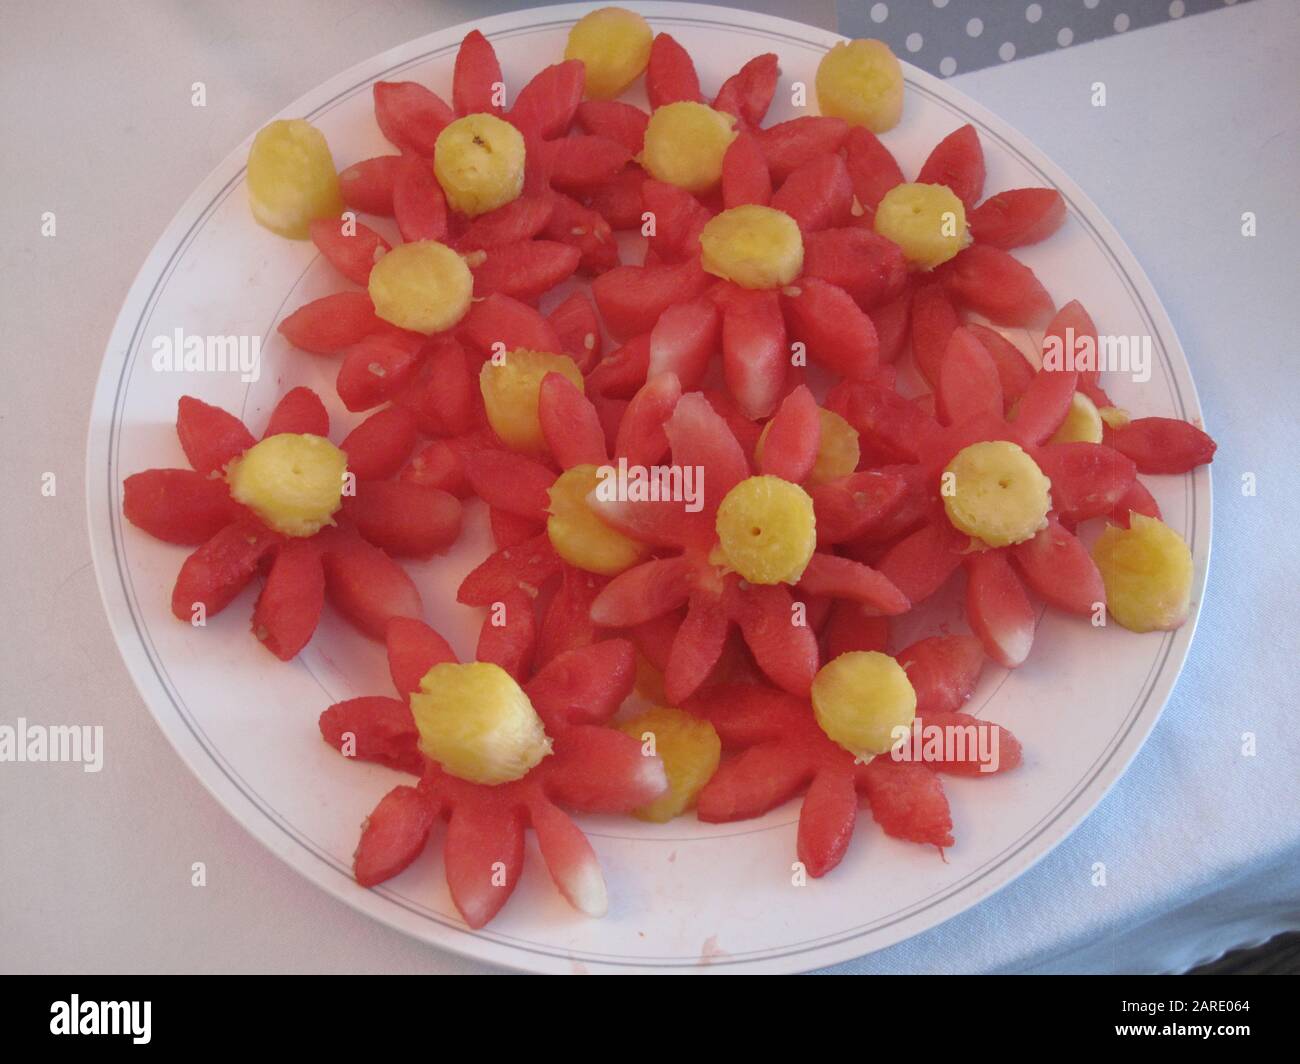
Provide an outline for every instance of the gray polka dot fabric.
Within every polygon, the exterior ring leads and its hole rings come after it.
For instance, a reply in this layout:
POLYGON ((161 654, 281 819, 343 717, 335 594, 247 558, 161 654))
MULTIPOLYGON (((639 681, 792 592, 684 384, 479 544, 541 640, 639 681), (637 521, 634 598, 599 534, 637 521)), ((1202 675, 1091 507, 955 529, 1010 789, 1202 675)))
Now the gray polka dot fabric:
POLYGON ((875 38, 885 41, 899 57, 931 73, 944 77, 1099 39, 1230 6, 1247 0, 1014 0, 837 0, 839 32, 851 38, 875 38))

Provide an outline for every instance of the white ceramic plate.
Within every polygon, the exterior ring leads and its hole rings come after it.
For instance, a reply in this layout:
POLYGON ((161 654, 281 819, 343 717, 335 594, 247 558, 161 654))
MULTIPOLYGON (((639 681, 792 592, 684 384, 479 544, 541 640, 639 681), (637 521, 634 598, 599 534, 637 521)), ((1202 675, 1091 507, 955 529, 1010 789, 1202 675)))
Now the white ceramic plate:
MULTIPOLYGON (((1025 744, 1025 765, 1014 773, 983 780, 945 778, 958 840, 942 861, 933 849, 887 839, 865 815, 844 863, 824 880, 792 886, 797 801, 757 821, 707 826, 687 817, 663 826, 603 817, 584 820, 606 872, 612 908, 603 920, 583 919, 561 901, 534 852, 515 896, 486 931, 468 931, 445 891, 437 843, 410 870, 376 890, 359 889, 349 873, 360 821, 398 777, 382 767, 345 762, 319 739, 316 716, 333 700, 390 690, 382 652, 331 616, 297 663, 282 665, 255 645, 248 631, 253 589, 202 630, 175 622, 168 610, 170 587, 186 551, 156 542, 122 520, 120 486, 125 475, 150 467, 185 465, 173 428, 177 398, 187 392, 243 415, 256 434, 284 389, 306 383, 331 398, 334 364, 293 351, 275 333, 275 323, 305 301, 340 287, 311 245, 281 240, 252 223, 243 187, 247 140, 191 195, 141 268, 108 342, 94 404, 88 450, 88 514, 100 587, 118 644, 145 702, 190 768, 248 831, 305 876, 361 911, 437 946, 497 964, 542 971, 808 970, 885 947, 952 917, 1007 884, 1064 839, 1119 777, 1155 723, 1183 662, 1194 628, 1142 636, 1045 613, 1032 660, 1013 677, 990 667, 972 703, 973 711, 1008 725, 1025 744), (167 374, 152 369, 153 338, 178 328, 195 335, 255 334, 264 337, 262 378, 250 386, 233 374, 167 374)), ((1155 358, 1148 383, 1111 373, 1105 382, 1118 402, 1139 413, 1198 419, 1198 398, 1178 339, 1152 287, 1119 236, 1069 178, 1016 132, 942 81, 906 65, 906 117, 884 140, 913 174, 935 141, 966 121, 978 127, 988 161, 988 191, 1047 184, 1061 189, 1070 210, 1065 228, 1046 243, 1019 252, 1061 304, 1078 297, 1105 332, 1150 335, 1155 358)), ((770 120, 791 118, 790 83, 812 83, 817 61, 838 38, 827 31, 764 15, 682 3, 638 4, 656 30, 669 30, 693 54, 707 93, 756 53, 775 51, 784 73, 770 120)), ((448 96, 456 48, 469 26, 458 26, 407 43, 340 75, 285 109, 279 117, 305 116, 325 132, 339 166, 389 150, 373 120, 370 85, 379 79, 415 79, 448 96)), ((587 7, 567 4, 489 18, 477 25, 495 43, 510 87, 562 56, 566 30, 587 7)), ((480 613, 453 603, 457 581, 489 549, 483 513, 472 512, 464 541, 447 557, 413 567, 431 621, 464 653, 472 653, 480 613)), ((1192 546, 1199 603, 1210 549, 1211 484, 1204 468, 1190 477, 1152 479, 1166 519, 1192 546)), ((334 403, 335 439, 356 420, 334 403)))

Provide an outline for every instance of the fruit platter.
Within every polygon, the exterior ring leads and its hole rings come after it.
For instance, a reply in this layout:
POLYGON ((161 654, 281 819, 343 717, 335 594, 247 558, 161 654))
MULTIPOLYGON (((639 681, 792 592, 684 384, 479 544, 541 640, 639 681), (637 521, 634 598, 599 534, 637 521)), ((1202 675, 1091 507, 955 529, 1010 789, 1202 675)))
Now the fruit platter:
POLYGON ((267 122, 193 193, 140 271, 107 348, 91 420, 88 499, 99 582, 119 646, 152 714, 197 776, 251 833, 304 875, 363 912, 429 942, 491 963, 538 971, 803 971, 883 948, 953 917, 1008 883, 1063 840, 1123 772, 1155 722, 1188 649, 1209 561, 1211 439, 1174 328, 1125 244, 1070 179, 1002 121, 873 40, 848 40, 786 20, 691 4, 544 7, 437 32, 345 72, 267 122))

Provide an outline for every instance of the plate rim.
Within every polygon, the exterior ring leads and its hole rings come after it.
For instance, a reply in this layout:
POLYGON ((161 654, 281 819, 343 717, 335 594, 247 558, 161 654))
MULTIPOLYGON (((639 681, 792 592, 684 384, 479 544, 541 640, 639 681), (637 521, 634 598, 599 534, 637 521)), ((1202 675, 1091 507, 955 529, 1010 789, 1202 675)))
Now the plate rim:
MULTIPOLYGON (((117 475, 111 450, 118 404, 143 314, 223 191, 241 180, 252 132, 201 181, 161 232, 129 287, 105 347, 93 398, 86 446, 87 530, 100 595, 116 646, 148 710, 186 766, 241 827, 302 876, 356 910, 425 943, 495 965, 535 972, 588 971, 804 971, 861 957, 896 944, 959 915, 1011 883, 1068 838, 1123 775, 1155 726, 1183 669, 1195 632, 1208 575, 1212 540, 1212 486, 1204 466, 1186 478, 1188 525, 1196 566, 1194 614, 1182 628, 1166 634, 1158 671, 1140 705, 1119 725, 1109 753, 1056 809, 990 862, 973 883, 949 885, 946 895, 920 912, 899 916, 883 929, 835 933, 830 944, 758 951, 776 956, 700 959, 668 965, 647 964, 637 957, 621 962, 571 952, 526 950, 493 934, 429 919, 405 908, 393 890, 365 890, 305 845, 288 826, 244 792, 192 730, 149 657, 123 582, 115 527, 117 475), (1062 831, 1051 826, 1067 815, 1070 824, 1062 831)), ((979 126, 1060 190, 1111 262, 1143 315, 1169 369, 1177 402, 1187 418, 1200 421, 1203 413, 1187 356, 1158 294, 1122 236, 1067 173, 1012 126, 945 81, 902 62, 907 85, 979 126)), ((457 47, 463 34, 476 27, 490 39, 574 21, 594 4, 561 4, 510 12, 444 27, 365 59, 315 87, 272 117, 309 116, 370 83, 457 47)), ((827 48, 847 37, 782 17, 712 5, 649 0, 635 6, 653 25, 695 24, 783 38, 805 46, 827 48)))

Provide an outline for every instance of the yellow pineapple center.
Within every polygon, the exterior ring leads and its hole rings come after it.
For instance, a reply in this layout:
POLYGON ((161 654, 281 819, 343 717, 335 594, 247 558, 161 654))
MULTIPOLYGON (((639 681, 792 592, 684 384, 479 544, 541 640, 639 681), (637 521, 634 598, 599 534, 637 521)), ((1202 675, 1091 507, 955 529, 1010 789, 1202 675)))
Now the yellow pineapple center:
POLYGON ((588 504, 588 497, 599 484, 598 467, 588 464, 575 466, 561 474, 549 490, 550 505, 547 526, 548 535, 557 553, 570 564, 586 571, 604 575, 614 575, 627 569, 644 559, 649 552, 649 548, 606 525, 588 504))
POLYGON ((945 185, 912 183, 899 185, 888 191, 880 201, 874 219, 874 227, 877 233, 898 245, 910 263, 924 270, 929 270, 954 257, 970 242, 963 202, 945 185))
POLYGON ((754 476, 740 482, 724 498, 717 511, 716 526, 722 556, 726 563, 748 581, 758 584, 796 583, 802 575, 816 547, 815 515, 811 497, 799 486, 774 476, 754 476))
POLYGON ((584 379, 574 360, 566 355, 522 349, 517 349, 485 362, 480 373, 480 387, 490 425, 499 438, 511 449, 528 453, 544 453, 548 450, 539 419, 539 398, 542 381, 548 373, 560 373, 580 390, 584 390, 584 379))
POLYGON ((992 547, 1007 546, 1030 539, 1046 526, 1046 517, 1051 505, 1050 482, 1030 456, 1016 444, 1006 441, 989 441, 974 444, 959 451, 946 468, 941 479, 940 491, 947 514, 954 527, 992 547))
POLYGON ((228 465, 226 475, 233 498, 253 511, 270 527, 288 536, 303 537, 312 535, 331 522, 332 515, 340 508, 347 461, 346 454, 328 440, 316 435, 284 433, 269 437, 257 443, 228 465))
POLYGON ((420 681, 420 688, 410 696, 410 705, 420 737, 419 749, 451 775, 480 784, 498 784, 520 779, 551 753, 551 741, 527 694, 507 672, 495 663, 475 662, 466 664, 444 663, 432 667, 420 681))
POLYGON ((827 736, 854 755, 860 757, 886 753, 895 741, 896 729, 910 726, 915 716, 916 694, 906 673, 893 657, 874 651, 856 651, 842 654, 820 669, 813 681, 811 695, 816 720, 827 736))
POLYGON ((619 729, 643 743, 643 752, 655 754, 663 760, 669 788, 659 798, 635 811, 636 817, 653 822, 666 822, 692 808, 700 791, 713 775, 720 763, 721 741, 712 724, 677 708, 657 707, 618 724, 619 729))
POLYGON ((704 192, 716 185, 721 177, 724 154, 735 136, 734 117, 697 102, 679 101, 654 109, 647 126, 640 161, 653 178, 696 192, 704 192))
POLYGON ((837 44, 821 59, 817 70, 815 84, 820 112, 880 133, 895 127, 901 116, 904 99, 904 83, 900 64, 888 46, 880 40, 860 39, 837 44))
POLYGON ((425 334, 431 334, 449 329, 467 313, 472 300, 473 277, 464 259, 452 249, 436 241, 419 241, 395 246, 378 260, 369 274, 368 288, 377 316, 403 329, 425 334))
POLYGON ((797 277, 803 266, 804 250, 801 232, 793 218, 784 212, 765 206, 750 204, 725 210, 710 220, 702 230, 700 238, 703 266, 706 271, 749 289, 769 289, 782 287, 797 277))
POLYGON ((469 216, 477 216, 510 203, 523 192, 526 152, 523 136, 514 126, 493 114, 476 112, 449 123, 439 134, 435 146, 434 172, 450 206, 456 211, 469 216))

